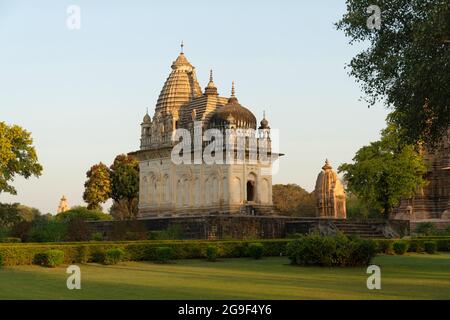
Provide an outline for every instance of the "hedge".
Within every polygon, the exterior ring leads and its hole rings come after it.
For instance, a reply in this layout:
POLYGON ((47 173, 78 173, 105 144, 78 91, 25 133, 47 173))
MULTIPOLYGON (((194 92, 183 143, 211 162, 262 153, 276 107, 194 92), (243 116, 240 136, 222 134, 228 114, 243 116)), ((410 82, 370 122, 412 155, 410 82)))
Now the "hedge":
MULTIPOLYGON (((158 259, 157 252, 157 248, 162 247, 170 247, 173 251, 173 259, 207 258, 206 251, 208 246, 213 245, 217 246, 219 253, 219 257, 226 258, 234 258, 247 256, 247 250, 248 246, 253 241, 166 241, 104 242, 97 243, 83 242, 68 244, 18 244, 0 245, 0 255, 3 261, 3 265, 9 266, 18 265, 31 265, 36 255, 50 250, 61 250, 64 254, 64 264, 92 262, 103 262, 105 254, 108 249, 116 248, 124 250, 124 261, 155 261, 158 259)), ((286 246, 290 240, 281 239, 277 240, 261 240, 260 242, 264 247, 264 252, 266 256, 279 256, 285 254, 286 246)))

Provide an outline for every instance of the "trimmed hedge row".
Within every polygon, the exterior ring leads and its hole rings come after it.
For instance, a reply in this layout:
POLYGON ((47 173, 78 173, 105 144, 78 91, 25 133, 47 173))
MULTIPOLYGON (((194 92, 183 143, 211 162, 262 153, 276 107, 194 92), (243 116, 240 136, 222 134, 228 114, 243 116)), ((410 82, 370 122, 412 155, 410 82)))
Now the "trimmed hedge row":
MULTIPOLYGON (((160 259, 158 252, 159 248, 164 247, 171 247, 172 255, 171 259, 207 258, 207 247, 214 244, 218 249, 219 257, 226 258, 231 258, 244 257, 248 256, 248 249, 249 245, 257 241, 146 241, 144 242, 129 242, 121 243, 117 242, 105 243, 89 243, 65 244, 55 244, 41 245, 37 244, 27 245, 11 244, 8 246, 0 246, 0 255, 4 265, 8 266, 19 265, 31 265, 36 255, 43 253, 49 250, 59 250, 64 252, 64 263, 104 262, 106 252, 110 249, 120 249, 124 251, 123 261, 156 261, 160 259)), ((281 240, 262 240, 257 242, 262 244, 265 256, 277 256, 284 255, 286 250, 286 246, 289 240, 279 239, 281 240)))
POLYGON ((403 254, 400 252, 404 250, 403 246, 407 246, 407 252, 415 252, 420 253, 424 252, 431 253, 435 253, 436 251, 445 252, 450 252, 450 239, 446 238, 436 238, 432 239, 426 238, 415 238, 411 239, 400 240, 390 239, 376 240, 378 247, 378 253, 392 254, 394 253, 403 254))

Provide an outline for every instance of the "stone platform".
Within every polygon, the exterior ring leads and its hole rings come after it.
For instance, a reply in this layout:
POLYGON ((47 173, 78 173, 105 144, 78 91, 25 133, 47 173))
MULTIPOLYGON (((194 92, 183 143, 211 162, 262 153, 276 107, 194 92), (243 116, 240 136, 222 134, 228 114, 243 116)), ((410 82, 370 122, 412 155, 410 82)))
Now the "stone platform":
POLYGON ((331 235, 340 232, 349 235, 355 235, 365 238, 394 238, 409 235, 410 229, 409 221, 395 220, 352 220, 290 217, 278 216, 221 215, 200 215, 185 217, 161 217, 130 221, 94 221, 89 223, 92 231, 102 233, 105 240, 117 240, 119 231, 123 233, 137 231, 145 233, 151 231, 161 231, 175 226, 180 232, 180 238, 185 239, 268 239, 283 238, 296 233, 304 234, 315 231, 325 235, 331 235))

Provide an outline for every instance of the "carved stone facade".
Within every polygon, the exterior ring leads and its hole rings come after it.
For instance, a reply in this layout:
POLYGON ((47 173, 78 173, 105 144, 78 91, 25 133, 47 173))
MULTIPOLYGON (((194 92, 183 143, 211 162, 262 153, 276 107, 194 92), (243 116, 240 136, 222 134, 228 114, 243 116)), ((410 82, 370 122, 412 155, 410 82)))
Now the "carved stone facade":
POLYGON ((323 218, 346 219, 346 196, 344 188, 337 176, 337 174, 332 168, 327 159, 322 169, 317 178, 314 194, 316 198, 317 216, 323 218))
POLYGON ((413 221, 431 219, 450 219, 450 128, 439 145, 434 151, 424 151, 424 158, 430 170, 426 174, 427 185, 419 190, 413 198, 409 199, 403 199, 395 211, 393 218, 398 219, 404 219, 413 221))
MULTIPOLYGON (((197 162, 177 164, 172 160, 171 154, 178 143, 176 129, 186 129, 193 138, 189 157, 194 158, 194 153, 200 149, 201 154, 212 142, 205 142, 202 135, 195 134, 210 129, 215 129, 223 133, 227 130, 253 130, 256 140, 264 139, 266 148, 271 158, 279 156, 271 153, 270 136, 270 128, 265 117, 257 130, 255 116, 238 102, 234 92, 234 83, 231 98, 220 97, 211 74, 209 82, 203 92, 199 86, 194 68, 182 52, 172 64, 172 71, 167 79, 159 96, 153 118, 147 113, 141 125, 141 150, 131 153, 139 160, 140 168, 139 214, 141 218, 157 216, 179 216, 195 214, 220 213, 235 213, 266 214, 272 212, 272 178, 271 174, 272 162, 248 161, 250 146, 246 146, 243 163, 233 162, 206 164, 204 160, 197 162)), ((231 156, 235 161, 238 154, 236 148, 231 148, 231 156)), ((220 151, 226 153, 225 148, 220 151)), ((258 150, 258 161, 260 155, 258 150)))

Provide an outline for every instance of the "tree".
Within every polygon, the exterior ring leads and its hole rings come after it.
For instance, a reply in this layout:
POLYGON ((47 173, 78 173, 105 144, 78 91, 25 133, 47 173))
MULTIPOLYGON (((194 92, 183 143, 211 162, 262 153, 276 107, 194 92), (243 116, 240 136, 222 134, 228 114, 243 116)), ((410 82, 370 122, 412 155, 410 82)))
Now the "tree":
POLYGON ((16 175, 22 176, 26 179, 32 176, 38 177, 41 175, 43 168, 38 162, 37 154, 33 144, 31 134, 19 126, 15 125, 9 127, 5 122, 0 122, 0 193, 5 192, 16 195, 17 193, 16 189, 8 183, 13 182, 16 175))
POLYGON ((446 0, 357 0, 347 0, 347 12, 337 24, 337 28, 344 31, 351 43, 362 42, 368 43, 369 47, 354 57, 349 64, 351 74, 361 85, 369 105, 373 105, 376 101, 383 100, 386 106, 394 111, 389 116, 391 121, 401 128, 401 143, 414 144, 421 141, 434 147, 449 127, 450 109, 450 2, 446 0), (375 12, 367 9, 375 3, 381 10, 381 24, 379 29, 369 28, 375 12))
POLYGON ((90 169, 86 174, 88 179, 85 183, 85 190, 83 196, 83 198, 88 205, 87 209, 94 210, 101 210, 100 204, 105 202, 109 199, 111 191, 110 171, 106 165, 101 162, 93 166, 90 169))
POLYGON ((111 197, 115 203, 125 210, 121 215, 124 219, 132 219, 136 217, 138 212, 137 205, 139 194, 139 164, 133 157, 122 154, 116 157, 110 168, 111 190, 111 197))
POLYGON ((79 206, 74 206, 70 210, 60 213, 55 216, 55 221, 60 222, 68 222, 75 219, 80 219, 84 221, 98 221, 111 220, 111 215, 106 214, 100 211, 94 210, 90 210, 85 207, 79 206))
POLYGON ((285 185, 279 184, 273 185, 273 203, 275 207, 282 215, 293 216, 313 216, 315 213, 315 203, 313 194, 308 192, 296 184, 289 184, 285 185))
POLYGON ((369 208, 380 210, 387 218, 391 212, 393 207, 398 204, 401 199, 413 196, 416 191, 426 183, 423 177, 426 172, 426 167, 421 156, 413 146, 409 145, 403 146, 399 145, 399 139, 398 132, 394 125, 390 124, 386 129, 382 131, 382 137, 380 141, 372 142, 369 146, 365 146, 358 150, 353 160, 353 164, 344 163, 338 169, 339 173, 343 171, 348 190, 364 202, 369 208))
POLYGON ((18 208, 19 207, 19 203, 9 204, 4 204, 0 203, 0 228, 3 228, 8 229, 12 227, 18 223, 23 220, 22 219, 18 208))

